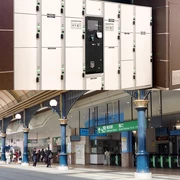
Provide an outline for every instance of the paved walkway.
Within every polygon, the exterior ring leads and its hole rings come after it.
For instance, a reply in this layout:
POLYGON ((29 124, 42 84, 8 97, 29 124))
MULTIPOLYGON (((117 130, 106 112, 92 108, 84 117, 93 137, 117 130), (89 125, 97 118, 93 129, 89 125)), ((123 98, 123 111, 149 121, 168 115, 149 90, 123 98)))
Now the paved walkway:
MULTIPOLYGON (((51 168, 46 168, 46 164, 41 164, 39 163, 36 168, 32 168, 32 164, 29 166, 24 166, 17 164, 11 164, 5 165, 7 164, 1 164, 0 167, 0 180, 1 180, 2 170, 5 171, 9 171, 9 173, 17 171, 16 175, 19 171, 23 172, 23 171, 30 175, 35 174, 39 174, 40 171, 41 172, 42 178, 47 179, 55 180, 59 178, 57 177, 63 177, 58 179, 67 180, 83 180, 115 180, 132 180, 134 179, 134 175, 135 169, 133 168, 123 168, 115 166, 111 166, 93 165, 88 165, 84 166, 78 165, 74 165, 70 166, 68 171, 62 171, 58 170, 58 164, 53 164, 51 168), (52 178, 47 178, 47 177, 51 177, 52 178)), ((150 169, 153 174, 153 180, 180 180, 180 170, 178 169, 150 169)), ((21 179, 20 175, 18 175, 19 179, 14 176, 14 179, 18 179, 19 180, 21 179)), ((30 180, 36 180, 36 177, 31 178, 30 180)))

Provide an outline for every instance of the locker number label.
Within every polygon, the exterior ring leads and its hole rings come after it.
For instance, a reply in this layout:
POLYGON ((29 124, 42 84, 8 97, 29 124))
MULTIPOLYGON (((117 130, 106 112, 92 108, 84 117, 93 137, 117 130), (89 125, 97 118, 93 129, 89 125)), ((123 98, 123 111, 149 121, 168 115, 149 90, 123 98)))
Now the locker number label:
POLYGON ((71 21, 71 29, 81 29, 82 28, 82 24, 81 21, 71 21))
POLYGON ((106 23, 105 26, 105 30, 108 31, 114 31, 114 24, 112 23, 106 23))

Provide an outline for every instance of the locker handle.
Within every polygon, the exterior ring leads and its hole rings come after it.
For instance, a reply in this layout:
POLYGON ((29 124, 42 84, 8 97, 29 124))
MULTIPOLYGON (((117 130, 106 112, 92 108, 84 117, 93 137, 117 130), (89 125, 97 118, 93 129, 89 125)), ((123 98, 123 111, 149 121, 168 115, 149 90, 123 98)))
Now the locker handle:
POLYGON ((63 14, 63 8, 61 8, 61 14, 63 14))
POLYGON ((104 90, 103 86, 102 88, 101 86, 101 90, 104 90))
POLYGON ((120 14, 118 14, 118 18, 120 18, 120 14))
POLYGON ((133 52, 135 52, 135 48, 133 48, 133 52))
POLYGON ((118 36, 118 40, 120 40, 120 36, 118 36))
POLYGON ((85 14, 84 9, 82 12, 83 17, 85 14))
POLYGON ((64 39, 64 35, 62 33, 61 35, 61 39, 64 39))
POLYGON ((133 22, 133 25, 135 25, 135 19, 133 22))
POLYGON ((84 78, 85 77, 85 73, 82 73, 82 77, 84 78))
POLYGON ((118 74, 120 74, 120 70, 118 70, 118 74))
POLYGON ((36 6, 36 11, 38 12, 40 10, 39 6, 36 6))
POLYGON ((40 36, 38 32, 36 35, 37 40, 38 39, 39 39, 40 36))
POLYGON ((150 26, 152 26, 152 20, 150 23, 150 26))
POLYGON ((61 80, 65 79, 64 78, 63 74, 62 76, 61 74, 61 80))
POLYGON ((85 35, 83 33, 82 38, 83 39, 85 39, 85 35))
POLYGON ((37 77, 36 80, 37 83, 39 83, 39 77, 37 77))

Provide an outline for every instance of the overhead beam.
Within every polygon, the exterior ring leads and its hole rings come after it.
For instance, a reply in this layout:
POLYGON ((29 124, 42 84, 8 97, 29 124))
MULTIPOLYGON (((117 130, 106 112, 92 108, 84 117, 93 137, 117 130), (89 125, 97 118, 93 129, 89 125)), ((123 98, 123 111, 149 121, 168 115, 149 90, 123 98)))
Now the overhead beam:
POLYGON ((64 93, 67 91, 43 91, 23 101, 18 103, 18 104, 11 107, 4 111, 0 114, 0 119, 4 119, 3 118, 11 116, 22 111, 23 111, 23 110, 41 103, 56 96, 62 94, 60 93, 64 93))

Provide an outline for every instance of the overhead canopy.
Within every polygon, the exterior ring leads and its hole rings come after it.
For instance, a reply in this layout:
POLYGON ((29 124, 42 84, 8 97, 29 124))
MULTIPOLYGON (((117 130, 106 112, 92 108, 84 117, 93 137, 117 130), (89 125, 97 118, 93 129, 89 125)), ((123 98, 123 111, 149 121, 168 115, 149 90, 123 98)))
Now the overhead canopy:
POLYGON ((0 90, 0 113, 17 104, 22 101, 27 99, 40 92, 42 91, 32 91, 34 90, 29 91, 25 91, 21 90, 17 91, 11 90, 0 90))

